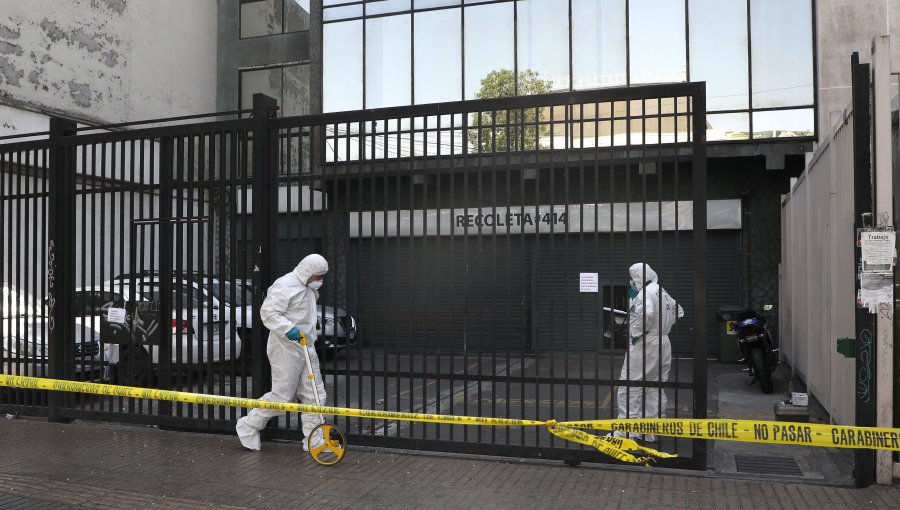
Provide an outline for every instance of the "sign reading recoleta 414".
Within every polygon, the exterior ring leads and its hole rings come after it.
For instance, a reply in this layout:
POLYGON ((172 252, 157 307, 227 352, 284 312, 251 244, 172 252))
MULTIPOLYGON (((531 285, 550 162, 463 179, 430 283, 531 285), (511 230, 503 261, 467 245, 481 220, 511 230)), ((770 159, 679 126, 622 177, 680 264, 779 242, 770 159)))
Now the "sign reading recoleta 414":
MULTIPOLYGON (((689 201, 671 202, 583 204, 469 208, 372 211, 349 212, 350 237, 392 237, 466 235, 499 235, 512 234, 650 231, 692 230, 693 226, 693 203, 689 201)), ((741 229, 740 200, 714 200, 707 202, 708 229, 741 229)))
POLYGON ((567 224, 567 212, 559 213, 555 212, 533 213, 528 212, 487 213, 489 214, 477 213, 473 214, 461 213, 455 215, 455 227, 520 227, 525 225, 529 225, 533 226, 540 223, 562 225, 567 224))

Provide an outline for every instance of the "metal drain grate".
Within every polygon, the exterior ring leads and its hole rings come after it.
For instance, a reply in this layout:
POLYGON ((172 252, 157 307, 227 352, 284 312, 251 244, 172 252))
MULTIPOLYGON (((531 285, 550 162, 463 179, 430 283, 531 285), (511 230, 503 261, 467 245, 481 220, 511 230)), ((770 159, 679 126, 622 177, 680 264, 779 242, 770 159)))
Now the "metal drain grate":
POLYGON ((791 476, 803 476, 803 474, 794 458, 790 457, 766 456, 744 455, 734 455, 737 472, 780 475, 791 476))

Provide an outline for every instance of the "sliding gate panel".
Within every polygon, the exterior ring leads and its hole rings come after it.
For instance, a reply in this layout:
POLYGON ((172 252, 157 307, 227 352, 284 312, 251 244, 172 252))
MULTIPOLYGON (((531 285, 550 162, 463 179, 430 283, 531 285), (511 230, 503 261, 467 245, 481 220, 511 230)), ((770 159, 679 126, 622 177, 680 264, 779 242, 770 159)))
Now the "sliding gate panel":
MULTIPOLYGON (((3 285, 0 307, 2 311, 2 336, 0 340, 0 372, 13 375, 43 376, 49 373, 49 356, 48 341, 51 323, 48 311, 50 307, 47 272, 48 262, 48 230, 46 226, 49 219, 50 188, 47 172, 50 145, 45 140, 0 144, 0 237, 3 241, 0 262, 0 279, 3 285)), ((45 392, 7 388, 0 388, 0 410, 20 410, 25 413, 45 415, 48 400, 45 392)), ((87 356, 96 348, 96 339, 87 336, 76 343, 87 356)))
MULTIPOLYGON (((668 417, 706 417, 706 340, 711 318, 699 303, 706 303, 706 232, 705 105, 703 84, 681 84, 483 100, 272 120, 280 150, 279 190, 287 200, 279 215, 293 225, 286 242, 299 243, 321 237, 320 250, 331 266, 319 299, 326 309, 352 317, 353 333, 327 332, 318 341, 333 346, 322 357, 330 405, 394 411, 559 420, 606 418, 615 415, 617 381, 625 350, 621 330, 613 328, 613 313, 602 309, 627 307, 623 300, 629 265, 642 259, 658 266, 662 285, 689 309, 672 332, 681 355, 666 383, 626 382, 633 392, 662 387, 669 394, 668 417), (580 289, 581 276, 596 277, 599 289, 580 289)), ((337 417, 353 443, 421 449, 605 462, 598 452, 554 438, 544 430, 422 424, 337 417)), ((697 468, 706 466, 703 443, 663 437, 660 449, 681 455, 667 465, 697 468)), ((273 435, 298 439, 295 429, 279 423, 273 435)), ((740 229, 738 222, 717 220, 714 228, 740 229)))
MULTIPOLYGON (((704 85, 674 84, 494 99, 275 119, 275 102, 258 94, 253 118, 107 131, 53 119, 49 139, 0 144, 0 233, 5 241, 2 264, 4 329, 4 372, 125 382, 140 386, 256 398, 269 390, 264 352, 267 332, 257 317, 268 286, 310 252, 322 252, 331 266, 320 295, 318 348, 330 405, 381 410, 533 419, 580 420, 615 416, 617 386, 643 392, 663 388, 669 397, 666 416, 706 418, 706 342, 713 318, 707 311, 707 225, 704 85), (662 285, 687 308, 672 333, 680 355, 664 383, 618 381, 626 341, 607 308, 623 308, 628 265, 641 259, 657 266, 662 285)), ((335 417, 354 444, 597 462, 610 461, 598 452, 551 436, 546 430, 427 424, 335 417)), ((0 406, 55 418, 108 419, 198 430, 230 431, 244 410, 103 396, 2 391, 0 406)), ((706 455, 703 442, 662 437, 659 449, 680 455, 662 465, 703 469, 706 455)), ((268 436, 301 439, 297 415, 270 421, 268 436)), ((741 227, 729 204, 717 204, 709 228, 733 231, 741 227)))
MULTIPOLYGON (((74 215, 72 317, 76 330, 87 331, 99 340, 95 379, 134 386, 223 395, 250 396, 249 339, 253 312, 241 304, 249 299, 249 289, 241 285, 252 280, 247 263, 249 246, 242 251, 234 247, 239 228, 246 228, 247 222, 239 222, 251 193, 248 168, 249 139, 246 121, 230 121, 184 126, 139 129, 127 132, 87 132, 61 138, 70 160, 65 170, 74 174, 74 215)), ((98 418, 203 430, 229 430, 239 411, 232 408, 78 394, 57 411, 60 418, 98 418)), ((82 368, 75 359, 76 372, 82 368)))

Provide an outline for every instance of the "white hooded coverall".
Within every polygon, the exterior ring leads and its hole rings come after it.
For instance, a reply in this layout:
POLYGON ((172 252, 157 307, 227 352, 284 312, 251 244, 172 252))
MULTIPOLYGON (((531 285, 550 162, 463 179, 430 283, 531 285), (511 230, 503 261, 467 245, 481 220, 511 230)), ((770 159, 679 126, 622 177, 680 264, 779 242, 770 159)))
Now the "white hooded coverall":
MULTIPOLYGON (((638 290, 638 295, 632 299, 629 314, 629 340, 628 352, 621 371, 620 380, 656 382, 667 382, 671 364, 671 345, 668 335, 676 320, 684 315, 683 308, 658 284, 658 275, 645 263, 635 263, 629 269, 630 278, 638 290)), ((631 386, 619 386, 617 393, 618 419, 665 417, 667 398, 662 388, 631 386)), ((651 442, 656 440, 656 436, 646 434, 644 439, 651 442)), ((629 434, 633 438, 640 438, 639 434, 629 434)), ((616 432, 616 436, 625 436, 620 432, 616 432)))
MULTIPOLYGON (((260 312, 261 321, 270 331, 267 343, 267 355, 271 366, 272 390, 259 398, 264 401, 294 402, 299 398, 300 403, 315 405, 313 382, 309 379, 302 345, 287 338, 285 334, 295 327, 307 337, 309 347, 308 351, 315 375, 315 381, 321 406, 326 404, 326 395, 314 343, 317 338, 317 305, 318 291, 307 285, 311 276, 324 275, 328 270, 328 263, 321 255, 311 254, 304 258, 293 271, 276 280, 268 290, 260 312)), ((243 446, 252 450, 260 450, 260 432, 270 419, 285 414, 281 411, 254 408, 246 416, 239 419, 236 425, 236 431, 243 446)), ((321 415, 316 413, 302 413, 301 418, 303 435, 308 438, 315 427, 322 423, 321 415)), ((304 449, 308 441, 303 441, 304 449)))

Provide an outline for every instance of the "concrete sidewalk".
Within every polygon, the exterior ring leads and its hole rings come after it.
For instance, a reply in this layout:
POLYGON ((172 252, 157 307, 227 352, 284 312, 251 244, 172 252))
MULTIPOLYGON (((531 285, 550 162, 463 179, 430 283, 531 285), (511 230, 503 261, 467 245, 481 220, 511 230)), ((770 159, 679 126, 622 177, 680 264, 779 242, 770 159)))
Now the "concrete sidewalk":
POLYGON ((574 469, 561 463, 412 453, 351 447, 343 462, 333 467, 318 466, 296 443, 265 442, 261 453, 243 450, 235 436, 166 431, 144 426, 79 422, 58 425, 36 417, 11 420, 0 419, 0 508, 286 508, 311 505, 321 509, 354 508, 695 508, 900 508, 900 489, 878 487, 858 489, 816 484, 801 480, 786 482, 775 479, 744 480, 705 473, 675 472, 650 468, 586 465, 574 469))

